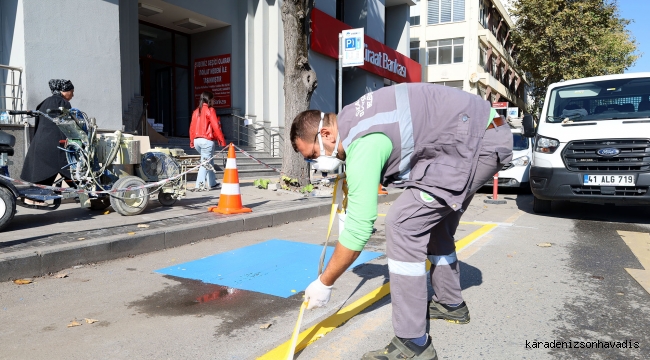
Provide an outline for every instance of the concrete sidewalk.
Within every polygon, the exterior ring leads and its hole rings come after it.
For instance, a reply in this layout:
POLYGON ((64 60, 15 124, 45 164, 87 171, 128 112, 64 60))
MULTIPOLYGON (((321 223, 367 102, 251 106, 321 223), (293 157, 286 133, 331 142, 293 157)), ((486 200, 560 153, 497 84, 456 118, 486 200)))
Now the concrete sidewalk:
MULTIPOLYGON (((80 208, 76 203, 62 204, 59 209, 52 211, 33 210, 19 207, 16 215, 9 225, 0 235, 0 282, 25 277, 40 276, 73 266, 125 257, 169 248, 239 232, 264 228, 329 214, 331 207, 331 197, 313 197, 281 190, 277 192, 259 189, 253 186, 252 180, 242 180, 240 184, 243 204, 253 210, 252 214, 224 215, 207 212, 207 208, 218 204, 219 191, 189 192, 187 197, 178 201, 171 207, 164 207, 152 196, 146 209, 142 214, 134 216, 120 216, 109 207, 106 211, 94 211, 80 208)), ((391 188, 388 195, 380 195, 379 202, 387 202, 396 199, 402 191, 391 188)))

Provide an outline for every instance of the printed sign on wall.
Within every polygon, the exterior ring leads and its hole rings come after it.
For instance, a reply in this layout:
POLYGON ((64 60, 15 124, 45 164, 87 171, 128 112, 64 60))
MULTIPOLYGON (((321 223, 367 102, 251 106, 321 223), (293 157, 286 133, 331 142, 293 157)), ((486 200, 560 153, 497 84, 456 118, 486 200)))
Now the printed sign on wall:
POLYGON ((194 90, 195 106, 198 106, 199 98, 202 92, 207 91, 211 91, 214 95, 214 108, 231 108, 231 54, 225 54, 223 55, 195 59, 194 64, 194 90))
POLYGON ((342 67, 360 66, 364 65, 364 53, 365 49, 364 42, 364 28, 359 28, 355 29, 351 29, 343 31, 342 34, 343 46, 342 67))

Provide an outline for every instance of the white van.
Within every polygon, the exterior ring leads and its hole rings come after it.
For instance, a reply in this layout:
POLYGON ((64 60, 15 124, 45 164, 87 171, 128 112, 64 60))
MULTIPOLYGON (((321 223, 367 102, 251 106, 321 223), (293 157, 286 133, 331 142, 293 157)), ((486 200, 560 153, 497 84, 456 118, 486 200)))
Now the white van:
POLYGON ((552 84, 548 90, 536 130, 531 115, 525 115, 523 122, 525 136, 535 136, 535 142, 530 171, 530 184, 534 199, 534 211, 539 213, 550 212, 553 199, 592 203, 624 205, 650 205, 650 195, 648 191, 650 184, 650 73, 631 73, 578 79, 552 84))

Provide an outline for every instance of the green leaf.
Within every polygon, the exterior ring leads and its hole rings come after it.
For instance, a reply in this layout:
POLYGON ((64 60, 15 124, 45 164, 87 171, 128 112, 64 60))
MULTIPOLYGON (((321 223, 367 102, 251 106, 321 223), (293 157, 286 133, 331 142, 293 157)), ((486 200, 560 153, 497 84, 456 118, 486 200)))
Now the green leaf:
POLYGON ((299 190, 302 193, 310 193, 314 190, 314 186, 311 184, 309 184, 303 187, 299 190))
POLYGON ((258 180, 254 180, 254 186, 263 189, 268 189, 268 184, 269 186, 270 180, 268 179, 256 179, 258 180))

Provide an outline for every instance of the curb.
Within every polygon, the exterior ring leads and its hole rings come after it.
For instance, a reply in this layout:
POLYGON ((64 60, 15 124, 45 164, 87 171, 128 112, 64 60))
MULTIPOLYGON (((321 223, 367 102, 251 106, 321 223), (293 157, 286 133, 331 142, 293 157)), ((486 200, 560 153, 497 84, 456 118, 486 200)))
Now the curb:
MULTIPOLYGON (((87 242, 62 244, 45 247, 36 251, 32 250, 21 251, 0 255, 0 282, 21 278, 41 276, 78 265, 122 258, 180 246, 199 241, 241 232, 276 226, 291 222, 300 221, 324 215, 329 215, 331 210, 331 200, 315 200, 312 204, 294 206, 286 210, 268 210, 242 215, 233 215, 199 223, 181 224, 161 229, 139 231, 132 235, 124 234, 107 236, 99 239, 94 239, 87 242)), ((396 191, 385 195, 379 195, 378 203, 394 201, 402 192, 396 191)))

